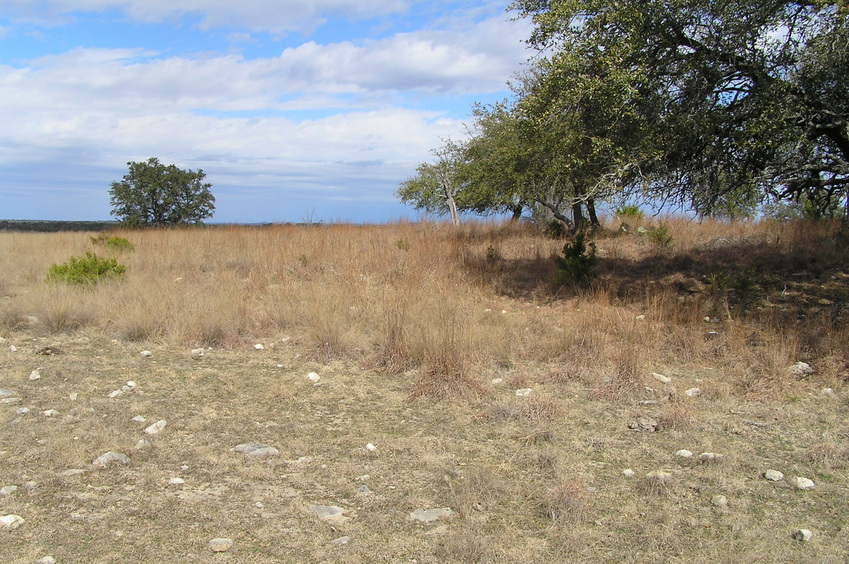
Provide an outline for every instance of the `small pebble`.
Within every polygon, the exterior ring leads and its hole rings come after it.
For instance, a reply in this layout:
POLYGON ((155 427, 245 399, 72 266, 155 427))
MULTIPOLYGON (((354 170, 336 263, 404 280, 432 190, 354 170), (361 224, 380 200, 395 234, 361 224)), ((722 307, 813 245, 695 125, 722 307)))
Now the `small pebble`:
POLYGON ((255 344, 254 347, 255 350, 264 350, 265 347, 261 344, 255 344))
POLYGON ((320 375, 314 372, 310 372, 309 374, 308 372, 307 378, 310 382, 317 383, 320 379, 320 375))
POLYGON ((494 385, 498 385, 502 383, 503 383, 503 378, 495 378, 490 382, 494 385))
POLYGON ((18 486, 14 485, 8 485, 10 486, 5 486, 1 488, 0 489, 0 495, 5 496, 7 496, 13 494, 18 488, 18 486))
POLYGON ((691 458, 694 454, 690 451, 685 449, 681 449, 674 454, 677 456, 683 458, 691 458))
POLYGON ((517 389, 515 393, 516 397, 525 397, 531 394, 532 390, 531 388, 524 388, 520 389, 517 389))
POLYGON ((815 483, 811 480, 807 478, 803 477, 795 477, 791 483, 798 489, 803 490, 810 490, 815 488, 815 483))
POLYGON ((148 350, 143 350, 145 351, 141 351, 140 355, 145 358, 151 357, 153 353, 152 352, 148 350))
POLYGON ((784 476, 780 471, 770 469, 764 472, 764 476, 767 480, 772 481, 779 481, 783 480, 784 476))
POLYGON ((28 378, 31 381, 39 380, 41 377, 40 370, 38 369, 34 369, 36 370, 32 370, 28 378))
POLYGON ((181 485, 185 484, 185 480, 181 478, 177 477, 174 477, 169 479, 169 484, 172 485, 181 485))
POLYGON ((375 452, 378 450, 376 446, 375 445, 371 443, 367 443, 366 447, 365 447, 367 451, 371 452, 375 452))
POLYGON ((696 387, 685 390, 684 394, 688 397, 697 397, 701 395, 701 391, 698 387, 697 389, 696 387))
POLYGON ((166 420, 159 420, 151 425, 144 429, 144 432, 151 435, 157 434, 165 428, 167 424, 166 420))
POLYGON ((635 471, 629 468, 622 471, 622 475, 629 478, 635 476, 635 471))
POLYGON ((55 558, 51 556, 43 556, 38 562, 38 564, 55 564, 56 562, 55 558))
POLYGON ((26 407, 21 407, 16 410, 16 412, 19 416, 20 415, 26 414, 30 412, 30 409, 26 407))
POLYGON ((14 514, 0 516, 0 529, 14 530, 24 524, 25 520, 18 515, 14 514))
POLYGON ((728 501, 726 496, 722 495, 714 495, 711 500, 712 505, 719 507, 724 507, 728 505, 728 501))
POLYGON ((58 411, 54 409, 50 409, 42 412, 43 416, 52 417, 60 414, 58 411))
POLYGON ((657 373, 652 373, 652 377, 659 381, 663 383, 671 383, 672 379, 671 378, 661 374, 657 373))
POLYGON ((132 420, 133 422, 142 423, 146 422, 146 420, 143 416, 139 415, 138 415, 132 418, 132 420))
POLYGON ((813 535, 812 531, 805 529, 799 529, 793 533, 793 538, 798 541, 802 542, 806 542, 810 541, 813 535))
POLYGON ((348 544, 350 540, 350 536, 345 536, 337 538, 331 541, 331 544, 338 545, 344 545, 348 544))

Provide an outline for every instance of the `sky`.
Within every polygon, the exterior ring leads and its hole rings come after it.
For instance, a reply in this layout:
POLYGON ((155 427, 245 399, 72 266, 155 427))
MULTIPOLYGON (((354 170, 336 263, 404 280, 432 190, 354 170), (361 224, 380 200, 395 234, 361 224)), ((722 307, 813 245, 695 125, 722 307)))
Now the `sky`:
POLYGON ((253 223, 310 221, 376 223, 416 217, 416 211, 399 203, 394 191, 446 138, 460 138, 475 102, 490 103, 510 96, 507 84, 532 54, 524 42, 531 33, 530 23, 506 11, 509 1, 459 0, 0 0, 0 219, 110 220, 109 186, 128 172, 127 163, 155 158, 188 170, 202 169, 216 199, 215 223, 253 223))

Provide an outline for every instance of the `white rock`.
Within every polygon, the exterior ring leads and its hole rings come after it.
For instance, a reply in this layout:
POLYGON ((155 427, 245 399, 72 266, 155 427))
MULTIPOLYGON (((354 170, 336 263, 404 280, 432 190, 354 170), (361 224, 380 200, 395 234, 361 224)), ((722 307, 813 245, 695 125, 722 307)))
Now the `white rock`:
POLYGON ((196 348, 191 350, 191 356, 195 358, 200 358, 205 356, 205 349, 203 348, 196 348))
POLYGON ((340 507, 336 506, 313 505, 309 505, 308 509, 316 515, 321 520, 335 524, 341 524, 349 518, 344 515, 344 509, 340 507))
POLYGON ((150 447, 150 443, 148 440, 144 439, 140 439, 135 443, 134 448, 136 450, 141 450, 150 447))
POLYGON ((685 390, 684 394, 688 397, 697 397, 701 395, 701 391, 699 388, 695 387, 685 390))
POLYGON ((10 486, 5 486, 1 488, 0 489, 0 496, 7 496, 13 494, 18 488, 18 486, 14 485, 8 485, 10 486))
POLYGON ((157 434, 165 428, 167 424, 166 420, 160 420, 150 425, 144 429, 144 432, 151 435, 157 434))
POLYGON ((11 514, 0 516, 0 528, 4 529, 13 530, 19 527, 24 524, 25 520, 18 515, 14 514, 11 514))
POLYGON ((794 364, 787 369, 791 372, 790 373, 798 377, 806 376, 814 373, 816 371, 807 363, 799 361, 794 364))
POLYGON ((834 392, 832 388, 828 387, 821 390, 821 394, 825 396, 833 396, 834 392))
POLYGON ((73 477, 81 475, 85 473, 85 470, 81 469, 69 469, 60 473, 60 476, 65 477, 73 477))
POLYGON ((531 394, 532 390, 531 388, 524 388, 520 389, 517 389, 514 394, 518 397, 525 397, 531 394))
POLYGON ((125 455, 114 451, 110 451, 105 453, 93 461, 92 465, 97 466, 106 466, 110 464, 128 464, 131 460, 125 455))
POLYGON ((38 564, 55 564, 56 562, 55 558, 51 556, 48 555, 41 558, 38 562, 38 564))
POLYGON ((133 422, 142 423, 146 422, 146 420, 143 416, 139 415, 138 415, 132 418, 132 420, 133 422))
POLYGON ((636 320, 640 321, 645 320, 645 315, 641 314, 635 317, 636 320))
POLYGON ((255 350, 264 350, 265 347, 261 344, 255 344, 254 347, 255 350))
POLYGON ((307 376, 307 378, 310 382, 317 383, 320 379, 320 375, 314 372, 309 372, 307 376))
POLYGON ((672 379, 671 378, 661 374, 657 373, 651 373, 652 377, 659 381, 663 383, 671 383, 672 379))
POLYGON ((208 543, 208 548, 214 552, 223 552, 227 551, 231 549, 233 545, 233 541, 228 538, 212 538, 208 543))
POLYGON ((635 471, 629 468, 622 471, 622 475, 629 478, 635 476, 635 471))
POLYGON ((10 351, 12 352, 16 352, 17 350, 17 349, 14 345, 10 345, 9 348, 10 351))
POLYGON ((722 495, 714 495, 711 500, 712 505, 719 507, 724 507, 728 505, 728 501, 726 496, 722 495))
POLYGON ((350 537, 348 536, 344 536, 335 539, 331 541, 330 540, 331 544, 338 545, 345 545, 349 543, 350 541, 350 537))
POLYGON ((408 517, 408 520, 418 521, 424 524, 428 524, 438 520, 454 518, 455 512, 446 506, 442 508, 430 509, 426 510, 422 509, 417 509, 410 513, 408 517))
POLYGON ((58 411, 54 409, 49 409, 42 412, 43 416, 51 417, 59 415, 58 411))
POLYGON ((169 479, 169 484, 172 485, 181 485, 185 484, 185 480, 181 478, 177 477, 174 477, 169 479))
POLYGON ((124 394, 124 390, 118 389, 109 393, 107 397, 110 398, 114 398, 124 394))
POLYGON ((256 443, 244 443, 233 448, 232 451, 236 452, 240 452, 253 457, 271 456, 279 454, 279 451, 275 448, 267 445, 256 443))
POLYGON ((0 404, 4 405, 17 403, 21 401, 21 397, 5 397, 7 398, 0 399, 0 404))
POLYGON ((371 443, 367 443, 366 447, 365 447, 367 451, 371 452, 375 452, 378 450, 376 446, 375 445, 371 443))
POLYGON ((764 472, 764 478, 770 481, 780 481, 784 479, 784 474, 779 471, 771 469, 764 472))
POLYGON ((680 451, 675 452, 675 456, 683 458, 690 458, 694 455, 691 451, 684 449, 678 450, 680 451))
POLYGON ((793 538, 798 541, 802 542, 806 542, 810 541, 813 535, 812 531, 805 529, 799 529, 793 533, 793 538))
POLYGON ((71 401, 75 401, 77 400, 79 396, 78 393, 74 392, 69 394, 69 398, 71 401))
POLYGON ((21 407, 16 410, 17 415, 18 414, 21 415, 26 414, 30 412, 30 409, 26 407, 21 407))
POLYGON ((153 353, 151 351, 147 350, 142 350, 144 351, 141 351, 140 355, 145 358, 151 357, 153 353))
POLYGON ((31 381, 39 380, 41 377, 40 370, 38 369, 34 369, 36 370, 32 370, 28 378, 31 381))
POLYGON ((12 390, 8 389, 0 389, 0 398, 6 398, 11 397, 16 395, 16 392, 12 390))
POLYGON ((815 483, 811 480, 807 478, 797 476, 791 481, 792 485, 798 489, 803 490, 810 490, 815 488, 815 483))
POLYGON ((723 459, 724 455, 711 452, 704 452, 699 455, 699 460, 703 462, 717 462, 723 459))
POLYGON ((499 378, 501 377, 492 379, 491 383, 494 385, 498 385, 502 383, 503 383, 503 378, 499 378))

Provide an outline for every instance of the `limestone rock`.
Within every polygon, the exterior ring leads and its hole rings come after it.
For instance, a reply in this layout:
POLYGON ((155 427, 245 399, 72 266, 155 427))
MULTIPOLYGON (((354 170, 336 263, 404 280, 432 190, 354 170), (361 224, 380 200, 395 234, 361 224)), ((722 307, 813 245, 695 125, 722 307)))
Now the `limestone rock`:
POLYGON ((14 514, 0 516, 0 529, 14 530, 24 524, 25 520, 18 515, 14 514))
POLYGON ((667 384, 672 382, 672 379, 664 375, 657 373, 652 373, 652 377, 661 382, 667 384))
POLYGON ((525 397, 531 394, 532 390, 531 388, 524 388, 520 389, 517 389, 515 393, 516 397, 525 397))
POLYGON ((711 500, 712 505, 719 507, 727 507, 728 503, 727 497, 723 495, 714 495, 711 500))
POLYGON ((147 350, 143 350, 140 354, 142 357, 147 358, 151 357, 153 353, 151 351, 147 350))
POLYGON ((690 451, 685 449, 681 449, 675 453, 675 456, 688 459, 692 457, 693 453, 690 451))
POLYGON ((657 429, 658 423, 655 419, 648 417, 641 417, 636 420, 629 423, 629 428, 635 431, 642 432, 655 432, 657 429))
POLYGON ((798 489, 803 490, 810 490, 815 488, 815 483, 811 480, 807 478, 798 476, 793 478, 792 485, 798 489))
POLYGON ((775 470, 769 469, 764 472, 764 478, 770 481, 779 481, 783 480, 784 476, 782 472, 775 470))
POLYGON ((413 521, 417 521, 424 524, 429 524, 439 520, 452 518, 456 515, 454 511, 447 507, 442 508, 428 509, 417 509, 409 514, 408 519, 413 521))
POLYGON ((687 397, 697 397, 701 395, 701 391, 699 388, 695 387, 694 388, 690 388, 686 390, 685 389, 684 395, 687 397))
POLYGON ((0 489, 0 496, 7 496, 12 494, 16 492, 18 488, 18 486, 14 485, 8 485, 10 486, 5 486, 1 488, 0 489))
POLYGON ((800 378, 808 376, 814 373, 816 371, 807 363, 799 361, 792 365, 788 369, 791 374, 800 378))
POLYGON ((208 548, 214 552, 223 552, 227 551, 231 549, 233 545, 233 541, 228 538, 212 538, 208 543, 208 548))
POLYGON ((812 531, 805 529, 798 529, 793 534, 793 538, 798 541, 802 542, 806 542, 810 541, 813 535, 812 531))
POLYGON ((278 455, 279 451, 275 448, 270 446, 258 443, 243 443, 233 448, 232 451, 236 452, 240 452, 253 457, 258 457, 278 455))
POLYGON ((112 464, 127 464, 131 461, 127 456, 118 452, 110 451, 105 453, 93 461, 92 465, 103 467, 112 464))
POLYGON ((337 506, 313 505, 308 505, 308 509, 320 519, 335 525, 340 524, 349 519, 344 514, 344 509, 337 506))
POLYGON ((154 435, 159 433, 165 428, 167 424, 166 420, 160 420, 145 428, 144 431, 147 434, 154 435))

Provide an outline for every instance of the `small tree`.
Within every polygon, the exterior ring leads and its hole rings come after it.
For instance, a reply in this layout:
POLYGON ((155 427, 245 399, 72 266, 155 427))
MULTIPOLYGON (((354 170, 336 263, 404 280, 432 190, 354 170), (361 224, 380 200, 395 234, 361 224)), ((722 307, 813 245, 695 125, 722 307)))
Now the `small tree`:
POLYGON ((204 219, 213 216, 215 199, 210 190, 211 184, 203 182, 206 174, 202 171, 181 170, 174 165, 162 165, 157 158, 151 158, 146 162, 128 162, 129 171, 120 182, 112 182, 110 192, 112 209, 111 214, 130 226, 155 226, 189 224, 200 224, 204 219))

